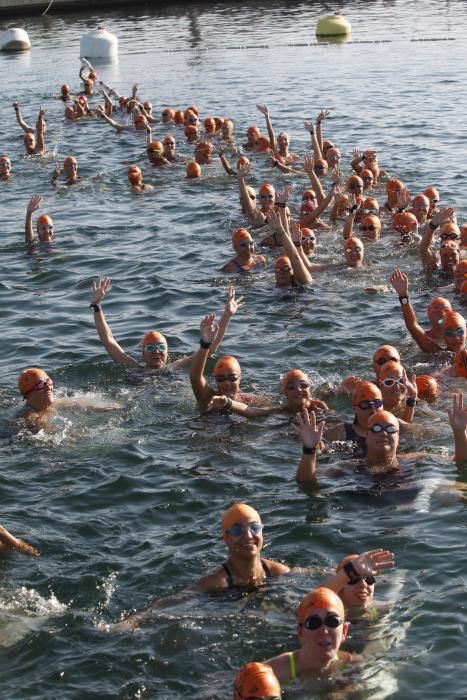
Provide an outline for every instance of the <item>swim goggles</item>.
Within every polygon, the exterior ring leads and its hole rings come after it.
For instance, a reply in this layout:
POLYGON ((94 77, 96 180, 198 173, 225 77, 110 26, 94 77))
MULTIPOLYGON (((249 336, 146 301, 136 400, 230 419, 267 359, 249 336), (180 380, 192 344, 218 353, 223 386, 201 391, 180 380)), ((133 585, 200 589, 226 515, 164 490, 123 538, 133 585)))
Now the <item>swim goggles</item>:
POLYGON ((336 615, 332 614, 327 615, 323 620, 319 615, 314 614, 311 615, 304 621, 303 626, 305 629, 312 630, 316 630, 320 628, 323 624, 328 628, 335 629, 343 624, 343 620, 336 615))
POLYGON ((374 360, 376 364, 377 364, 380 366, 384 365, 386 362, 391 361, 399 362, 399 359, 392 357, 388 358, 382 357, 377 360, 374 360))
POLYGON ((362 248, 359 246, 353 246, 355 247, 350 247, 346 248, 346 252, 353 252, 358 253, 362 251, 362 248))
POLYGON ((308 236, 304 236, 302 235, 300 239, 300 240, 302 243, 307 242, 315 242, 316 240, 315 236, 312 235, 308 236))
POLYGON ((395 379, 391 378, 387 378, 383 380, 381 382, 383 386, 388 388, 392 387, 396 384, 399 383, 397 384, 404 385, 404 381, 403 377, 402 377, 395 379))
POLYGON ((361 225, 360 228, 361 231, 375 231, 376 229, 376 227, 372 224, 367 226, 361 225))
POLYGON ((143 350, 149 353, 153 353, 155 352, 162 353, 167 351, 167 345, 164 343, 160 343, 158 344, 149 344, 145 346, 143 350))
POLYGON ((356 578, 348 582, 347 585, 354 585, 358 583, 362 580, 364 580, 365 581, 367 585, 371 586, 375 584, 376 578, 373 576, 364 576, 366 577, 356 578))
POLYGON ((287 265, 282 265, 284 266, 277 267, 275 268, 275 272, 289 272, 292 270, 291 266, 287 265))
POLYGON ((240 248, 254 247, 255 245, 254 241, 242 241, 244 242, 239 242, 239 244, 238 244, 240 248))
POLYGON ((373 214, 378 215, 379 213, 379 209, 363 209, 363 213, 366 214, 373 214))
POLYGON ((445 233, 440 234, 440 239, 444 240, 442 241, 449 240, 460 240, 460 236, 454 232, 449 233, 445 232, 445 233))
POLYGON ((295 383, 294 382, 290 382, 285 385, 285 389, 289 391, 293 391, 297 388, 304 390, 310 388, 311 384, 308 382, 302 380, 295 383))
POLYGON ((26 392, 23 396, 25 399, 28 394, 29 394, 35 391, 40 391, 44 389, 45 387, 49 387, 52 388, 54 384, 53 380, 49 377, 45 380, 40 380, 34 383, 31 389, 26 392))
POLYGON ((260 535, 264 527, 263 523, 253 522, 244 526, 238 523, 236 523, 226 530, 227 534, 233 537, 238 537, 242 536, 245 532, 249 531, 253 535, 260 535))
POLYGON ((272 200, 274 197, 274 195, 270 194, 259 194, 259 198, 262 199, 267 199, 272 200))
POLYGON ((460 327, 456 329, 445 329, 444 331, 444 335, 448 337, 453 337, 457 336, 461 337, 465 335, 465 329, 461 327, 460 327))
POLYGON ((227 381, 235 382, 239 380, 239 375, 234 373, 232 373, 228 375, 218 374, 220 375, 214 375, 216 382, 221 383, 227 381))
POLYGON ((377 423, 368 429, 372 432, 375 433, 387 432, 385 433, 390 434, 394 434, 399 432, 397 428, 393 425, 389 424, 385 426, 377 423))
POLYGON ((372 407, 377 408, 381 408, 383 405, 383 401, 380 399, 375 399, 373 400, 363 400, 356 404, 360 409, 365 410, 366 410, 372 406, 372 407))

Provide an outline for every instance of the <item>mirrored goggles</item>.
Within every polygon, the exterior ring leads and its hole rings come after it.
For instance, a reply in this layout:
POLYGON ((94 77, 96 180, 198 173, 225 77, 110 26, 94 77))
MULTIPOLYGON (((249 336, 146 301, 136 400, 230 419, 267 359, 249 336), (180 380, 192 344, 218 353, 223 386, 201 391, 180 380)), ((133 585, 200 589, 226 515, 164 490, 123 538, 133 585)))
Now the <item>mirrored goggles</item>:
POLYGON ((402 377, 394 379, 392 378, 387 378, 383 380, 381 382, 383 386, 388 388, 392 387, 396 384, 404 385, 404 381, 403 377, 402 377))
POLYGON ((167 351, 167 345, 164 343, 160 343, 158 344, 148 344, 144 347, 143 351, 150 353, 156 353, 154 352, 162 353, 167 351))
POLYGON ((384 405, 382 399, 376 399, 372 400, 363 400, 356 404, 361 410, 366 410, 372 407, 376 408, 380 408, 384 405))
POLYGON ((264 527, 263 523, 253 522, 244 526, 238 523, 236 523, 226 530, 227 534, 233 537, 240 537, 248 531, 253 535, 260 535, 264 527))
POLYGON ((239 375, 234 373, 232 373, 228 375, 219 374, 214 376, 216 382, 221 383, 228 381, 235 382, 239 380, 239 375))
POLYGON ((394 425, 390 424, 388 424, 384 426, 380 424, 376 423, 370 428, 369 429, 371 432, 376 433, 386 432, 388 434, 394 434, 399 432, 399 430, 394 425))

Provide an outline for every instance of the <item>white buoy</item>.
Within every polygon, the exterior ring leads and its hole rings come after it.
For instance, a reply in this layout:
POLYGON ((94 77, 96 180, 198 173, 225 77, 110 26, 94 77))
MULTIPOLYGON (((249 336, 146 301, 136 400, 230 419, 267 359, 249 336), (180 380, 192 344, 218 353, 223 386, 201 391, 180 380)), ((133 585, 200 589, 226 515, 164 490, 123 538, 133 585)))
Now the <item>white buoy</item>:
POLYGON ((31 50, 31 45, 28 34, 25 30, 18 28, 12 28, 5 31, 0 34, 0 51, 18 52, 31 50))
POLYGON ((350 35, 351 31, 351 24, 339 12, 335 12, 333 15, 329 15, 319 19, 316 28, 316 34, 318 37, 350 35))
POLYGON ((80 56, 88 58, 110 58, 118 56, 118 41, 116 36, 109 32, 105 28, 99 27, 97 29, 89 33, 82 35, 80 42, 80 56))

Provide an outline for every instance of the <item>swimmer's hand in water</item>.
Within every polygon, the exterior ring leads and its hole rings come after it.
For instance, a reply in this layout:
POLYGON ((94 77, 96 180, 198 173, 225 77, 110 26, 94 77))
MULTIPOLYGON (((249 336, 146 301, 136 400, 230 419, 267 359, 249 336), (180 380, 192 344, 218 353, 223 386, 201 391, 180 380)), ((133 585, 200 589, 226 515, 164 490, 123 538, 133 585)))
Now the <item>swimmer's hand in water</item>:
POLYGON ((294 429, 301 439, 304 447, 309 448, 317 448, 322 440, 325 425, 325 421, 320 421, 317 425, 315 411, 309 412, 305 410, 296 415, 296 422, 292 423, 294 429))
POLYGON ((27 543, 22 540, 15 537, 2 526, 0 524, 0 551, 5 550, 10 550, 17 549, 29 555, 34 556, 39 556, 39 551, 27 543))
POLYGON ((228 314, 229 316, 233 316, 243 304, 244 297, 242 296, 237 299, 235 297, 236 292, 234 286, 230 286, 227 291, 227 299, 226 304, 224 309, 224 313, 228 314))
POLYGON ((32 196, 27 206, 27 214, 31 214, 38 209, 39 209, 41 201, 41 196, 37 194, 32 196))
POLYGON ((362 553, 357 558, 352 560, 353 567, 359 576, 363 577, 368 576, 377 576, 382 570, 395 566, 394 555, 391 551, 379 548, 362 553))
POLYGON ((222 410, 227 408, 229 401, 227 396, 213 396, 209 402, 207 406, 207 411, 209 412, 215 410, 222 410))
POLYGON ((103 300, 107 292, 111 286, 111 282, 110 277, 106 276, 104 277, 99 277, 98 280, 94 280, 92 284, 92 295, 91 304, 100 304, 103 300))
POLYGON ((269 116, 269 108, 264 104, 257 104, 256 106, 257 110, 265 116, 269 116))
POLYGON ((200 334, 201 340, 205 343, 212 343, 217 335, 218 330, 218 326, 215 314, 207 314, 201 322, 200 327, 200 334))
POLYGON ((391 284, 394 289, 399 296, 404 297, 408 297, 409 289, 409 283, 408 276, 404 273, 398 268, 395 268, 392 273, 390 279, 391 284))

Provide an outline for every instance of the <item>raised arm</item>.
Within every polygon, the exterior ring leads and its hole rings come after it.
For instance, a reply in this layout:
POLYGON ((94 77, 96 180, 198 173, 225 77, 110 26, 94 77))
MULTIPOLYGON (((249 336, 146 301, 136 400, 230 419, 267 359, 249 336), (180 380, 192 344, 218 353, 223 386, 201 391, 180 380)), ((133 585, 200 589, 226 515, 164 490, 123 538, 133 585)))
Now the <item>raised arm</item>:
POLYGON ((21 539, 15 537, 8 531, 4 527, 0 525, 0 553, 5 553, 16 549, 30 555, 35 556, 39 556, 39 551, 21 539))
POLYGON ((44 118, 45 114, 45 110, 41 107, 38 114, 38 118, 36 124, 36 142, 35 153, 41 154, 45 149, 45 122, 44 118))
POLYGON ((414 418, 415 408, 417 404, 418 394, 418 390, 416 382, 416 375, 412 374, 410 378, 407 375, 405 368, 403 368, 402 373, 403 383, 406 390, 406 405, 403 413, 401 416, 400 420, 406 423, 412 423, 414 418))
POLYGON ((294 283, 301 285, 308 284, 313 280, 310 272, 301 257, 288 232, 284 227, 277 212, 271 212, 268 216, 268 223, 281 237, 281 241, 283 245, 285 253, 289 258, 292 266, 294 283))
POLYGON ((126 130, 130 130, 130 127, 121 124, 117 122, 106 114, 102 106, 97 104, 96 109, 97 114, 112 127, 119 132, 126 130))
MULTIPOLYGON (((322 108, 317 118, 316 125, 316 136, 319 147, 320 152, 323 153, 323 140, 322 125, 322 121, 330 115, 330 111, 322 108)), ((319 157, 323 157, 322 155, 319 157)))
POLYGON ((310 121, 305 121, 304 124, 305 129, 309 132, 311 141, 311 146, 313 150, 313 155, 316 160, 323 158, 322 153, 313 123, 310 121))
POLYGON ((423 236, 419 248, 419 252, 424 266, 430 269, 433 269, 437 267, 437 256, 432 247, 434 231, 454 214, 454 208, 446 208, 434 214, 431 220, 425 224, 423 236))
POLYGON ((275 154, 277 152, 277 148, 274 130, 273 130, 269 109, 266 105, 257 104, 256 106, 258 110, 264 115, 270 143, 271 148, 275 154))
POLYGON ((419 324, 414 310, 409 299, 409 281, 407 275, 396 268, 391 275, 390 280, 391 284, 398 295, 405 325, 410 334, 422 351, 430 353, 439 350, 439 346, 429 337, 419 324))
POLYGON ((215 321, 215 314, 208 314, 203 319, 200 326, 200 346, 197 351, 193 354, 191 363, 190 374, 190 380, 193 392, 197 400, 203 407, 207 406, 212 396, 212 392, 204 376, 205 365, 210 352, 211 346, 215 339, 218 332, 218 325, 215 321))
POLYGON ((94 281, 92 287, 92 297, 90 305, 93 311, 94 322, 100 339, 111 359, 118 364, 133 368, 139 368, 142 366, 124 351, 114 338, 111 330, 106 321, 101 305, 105 295, 111 285, 110 277, 104 277, 94 281))
POLYGON ((255 203, 250 197, 246 188, 245 177, 250 174, 251 164, 243 165, 238 165, 237 176, 239 187, 240 197, 246 216, 255 224, 258 218, 255 203))
POLYGON ((31 131, 33 131, 32 127, 29 126, 24 120, 21 114, 18 102, 13 102, 13 106, 15 113, 16 119, 18 123, 24 132, 31 131))
POLYGON ((34 241, 34 234, 32 222, 32 216, 33 212, 40 208, 41 196, 37 194, 32 196, 27 206, 26 216, 25 223, 25 242, 30 243, 34 241))
POLYGON ((368 576, 376 576, 382 573, 386 569, 395 566, 394 555, 390 550, 376 549, 362 553, 356 558, 347 563, 345 566, 325 580, 321 585, 331 589, 337 593, 346 585, 356 579, 368 576))
POLYGON ((452 410, 448 410, 449 421, 453 432, 455 452, 454 458, 458 466, 467 466, 467 436, 466 432, 467 424, 467 409, 464 408, 463 393, 459 393, 453 395, 453 403, 452 410))
POLYGON ((322 202, 325 197, 324 191, 320 181, 316 174, 314 170, 314 157, 310 154, 306 154, 304 158, 304 169, 308 176, 311 184, 317 196, 318 204, 322 202))
POLYGON ((316 462, 318 446, 322 439, 325 423, 323 420, 317 424, 315 413, 305 410, 296 416, 296 423, 291 423, 294 429, 300 437, 302 441, 302 456, 296 474, 296 480, 301 483, 314 479, 316 471, 316 462))
POLYGON ((231 166, 226 156, 225 155, 225 151, 224 147, 220 144, 219 143, 217 150, 222 165, 225 171, 228 175, 234 176, 236 173, 234 169, 231 166))
POLYGON ((354 203, 351 207, 348 215, 345 220, 343 230, 343 235, 344 241, 353 236, 353 226, 357 215, 359 210, 358 204, 354 203))
POLYGON ((319 203, 317 208, 311 213, 306 215, 300 220, 300 224, 305 227, 310 225, 319 218, 320 215, 326 210, 333 198, 335 193, 335 189, 338 185, 338 181, 334 181, 332 184, 328 193, 320 203, 319 203))

